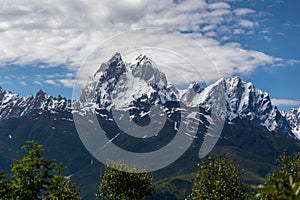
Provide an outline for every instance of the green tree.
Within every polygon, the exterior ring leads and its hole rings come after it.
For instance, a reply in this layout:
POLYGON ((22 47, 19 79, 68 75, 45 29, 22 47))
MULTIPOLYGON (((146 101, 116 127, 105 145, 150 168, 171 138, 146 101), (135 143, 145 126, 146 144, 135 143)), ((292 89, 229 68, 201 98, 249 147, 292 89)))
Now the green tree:
POLYGON ((289 156, 284 152, 282 156, 281 155, 277 161, 279 165, 279 169, 274 171, 268 175, 266 180, 265 183, 266 184, 272 183, 275 181, 282 179, 288 180, 290 176, 292 177, 294 181, 299 182, 300 180, 300 152, 298 152, 294 154, 289 156))
POLYGON ((7 174, 5 173, 0 173, 0 195, 1 199, 13 199, 12 193, 12 189, 10 184, 9 181, 5 180, 7 178, 7 174))
POLYGON ((60 175, 55 175, 52 179, 48 191, 47 196, 49 196, 45 199, 54 200, 78 200, 82 198, 79 195, 79 191, 75 184, 68 178, 66 178, 60 175))
POLYGON ((20 159, 15 159, 11 167, 12 176, 11 179, 4 180, 4 175, 2 175, 2 180, 1 182, 5 190, 9 190, 9 195, 11 195, 1 199, 17 199, 24 200, 47 199, 51 200, 66 199, 81 199, 79 196, 79 190, 76 188, 74 183, 70 180, 65 179, 62 173, 64 168, 61 164, 57 164, 54 160, 47 161, 41 156, 41 152, 44 150, 42 145, 38 144, 33 141, 29 141, 22 147, 27 153, 20 159))
POLYGON ((300 200, 300 152, 298 152, 293 155, 287 156, 285 152, 277 161, 279 164, 279 169, 274 171, 267 175, 267 177, 263 185, 258 186, 258 192, 253 199, 270 200, 300 200))
POLYGON ((201 160, 192 189, 192 193, 189 198, 195 200, 203 199, 208 200, 233 200, 245 199, 247 195, 246 190, 241 180, 242 174, 238 167, 231 163, 227 155, 225 155, 218 158, 214 156, 209 156, 201 160))
POLYGON ((146 196, 150 195, 153 190, 154 190, 154 186, 152 182, 153 176, 149 175, 146 171, 133 168, 129 168, 126 164, 118 163, 114 164, 110 163, 106 168, 105 173, 101 175, 101 182, 99 186, 100 195, 98 196, 102 199, 107 200, 140 200, 145 199, 146 196))
POLYGON ((0 173, 0 195, 4 193, 4 190, 5 192, 8 188, 7 183, 4 179, 6 178, 6 173, 0 173))

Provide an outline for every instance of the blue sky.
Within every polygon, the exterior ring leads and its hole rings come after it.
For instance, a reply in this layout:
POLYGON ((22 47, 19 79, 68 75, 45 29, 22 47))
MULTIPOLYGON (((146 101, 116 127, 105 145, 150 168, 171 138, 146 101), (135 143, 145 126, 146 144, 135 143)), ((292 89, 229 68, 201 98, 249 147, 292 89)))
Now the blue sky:
MULTIPOLYGON (((113 5, 110 0, 97 1, 93 0, 81 1, 61 1, 55 0, 50 3, 46 1, 25 0, 12 3, 10 1, 0 0, 0 84, 3 88, 24 96, 36 93, 40 88, 54 96, 61 95, 71 98, 72 94, 72 85, 77 72, 87 55, 99 44, 115 34, 138 28, 149 27, 158 27, 172 29, 187 34, 191 39, 201 44, 220 70, 223 75, 227 77, 235 75, 241 76, 244 80, 253 82, 255 86, 269 93, 274 103, 281 109, 287 110, 291 107, 300 105, 300 94, 299 90, 300 80, 300 38, 300 2, 296 0, 282 1, 284 0, 228 1, 183 0, 175 2, 168 0, 154 2, 149 0, 116 0, 113 5)), ((170 41, 170 45, 177 41, 170 41)))

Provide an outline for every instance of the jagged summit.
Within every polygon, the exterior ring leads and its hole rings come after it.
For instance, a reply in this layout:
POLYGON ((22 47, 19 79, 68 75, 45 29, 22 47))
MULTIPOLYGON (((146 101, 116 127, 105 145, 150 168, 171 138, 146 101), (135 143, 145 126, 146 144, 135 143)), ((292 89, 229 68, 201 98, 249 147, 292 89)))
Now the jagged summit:
POLYGON ((261 125, 266 127, 270 131, 276 131, 285 132, 286 134, 290 134, 290 132, 287 127, 288 127, 288 123, 286 119, 282 116, 277 107, 272 105, 270 98, 268 94, 256 88, 253 84, 249 82, 245 82, 239 77, 231 77, 233 78, 224 79, 222 78, 216 82, 203 89, 200 89, 200 92, 195 92, 195 83, 190 85, 189 89, 181 96, 181 101, 191 106, 201 105, 203 107, 209 107, 216 102, 210 98, 211 94, 218 90, 220 87, 225 88, 225 93, 224 98, 226 98, 226 111, 227 119, 231 121, 237 118, 241 118, 253 121, 261 125))
POLYGON ((132 74, 134 77, 138 77, 144 79, 147 83, 152 84, 150 83, 158 85, 160 87, 166 87, 167 85, 167 80, 165 74, 160 71, 159 70, 154 62, 149 58, 145 55, 142 55, 142 54, 136 58, 136 62, 134 62, 131 64, 132 74))
POLYGON ((33 113, 42 113, 48 111, 56 112, 61 111, 69 111, 71 107, 71 100, 67 100, 66 98, 58 97, 58 98, 50 96, 46 93, 41 90, 37 92, 34 98, 32 94, 26 97, 19 97, 19 95, 5 90, 1 88, 0 91, 0 120, 12 118, 16 118, 24 116, 33 113))
POLYGON ((95 74, 92 80, 84 89, 80 98, 81 102, 89 101, 90 102, 96 102, 97 106, 101 108, 105 108, 109 110, 111 106, 124 107, 131 105, 135 101, 143 97, 144 101, 150 104, 153 104, 170 100, 176 100, 176 92, 175 88, 167 85, 167 80, 165 74, 159 71, 155 63, 145 55, 139 55, 133 63, 125 63, 119 53, 115 53, 106 63, 102 63, 99 69, 95 74))
POLYGON ((234 77, 226 80, 226 88, 228 107, 228 119, 231 120, 237 117, 247 118, 245 119, 251 120, 266 127, 270 131, 274 131, 283 132, 290 135, 290 130, 288 130, 288 124, 287 120, 283 117, 277 107, 272 105, 269 95, 265 92, 258 89, 250 82, 246 82, 242 81, 239 77, 234 77))
POLYGON ((194 83, 190 84, 190 87, 195 91, 193 92, 200 93, 202 91, 203 91, 204 88, 202 88, 199 82, 192 82, 194 83))
POLYGON ((300 107, 296 108, 292 108, 289 112, 285 113, 284 114, 284 115, 288 121, 290 126, 292 129, 292 131, 296 137, 300 140, 300 107))
POLYGON ((116 52, 110 59, 108 62, 111 63, 116 62, 114 63, 118 63, 123 60, 122 59, 122 58, 120 53, 118 52, 116 52))
POLYGON ((210 108, 213 103, 214 105, 214 103, 210 97, 211 97, 214 92, 218 90, 218 88, 222 88, 224 91, 224 79, 222 78, 205 88, 201 88, 200 84, 195 82, 189 85, 188 89, 183 92, 181 92, 180 101, 181 101, 186 105, 194 107, 199 105, 206 108, 210 108))
MULTIPOLYGON (((270 99, 268 94, 258 89, 250 82, 246 82, 242 81, 239 77, 228 78, 226 81, 225 80, 228 105, 228 109, 230 114, 229 116, 229 120, 234 119, 239 114, 244 116, 251 120, 258 118, 262 119, 262 117, 266 118, 266 115, 274 111, 275 107, 272 106, 270 99)), ((268 128, 273 129, 272 126, 268 128)))
POLYGON ((36 94, 35 98, 38 99, 43 100, 48 98, 49 97, 47 93, 40 89, 36 94))

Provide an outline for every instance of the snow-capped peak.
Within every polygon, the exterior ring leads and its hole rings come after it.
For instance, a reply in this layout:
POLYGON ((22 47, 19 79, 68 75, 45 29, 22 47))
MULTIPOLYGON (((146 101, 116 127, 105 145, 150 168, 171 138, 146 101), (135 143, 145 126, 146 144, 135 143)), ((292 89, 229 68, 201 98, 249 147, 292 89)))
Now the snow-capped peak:
POLYGON ((202 88, 199 83, 193 82, 195 83, 190 84, 187 90, 181 95, 180 100, 185 104, 193 107, 195 106, 210 107, 211 103, 212 105, 213 103, 210 98, 213 92, 219 87, 223 87, 224 83, 224 79, 222 78, 205 88, 202 88))
POLYGON ((167 85, 167 80, 165 74, 158 70, 158 69, 155 63, 149 58, 146 55, 140 54, 131 65, 132 73, 133 76, 135 77, 139 77, 143 79, 149 84, 155 84, 159 86, 160 87, 166 87, 167 85))
POLYGON ((41 113, 47 111, 55 110, 57 111, 61 110, 65 110, 69 111, 71 107, 71 101, 61 97, 55 98, 47 94, 41 90, 37 92, 36 96, 34 97, 30 95, 26 97, 19 97, 19 95, 5 90, 0 87, 0 120, 12 118, 16 117, 21 117, 34 112, 41 113))
POLYGON ((84 99, 89 99, 88 102, 96 102, 97 106, 109 110, 113 106, 120 108, 128 107, 133 102, 141 98, 146 102, 152 104, 160 102, 166 102, 167 100, 176 99, 176 91, 174 91, 174 87, 168 85, 165 74, 159 71, 155 63, 145 55, 141 55, 136 58, 134 62, 125 63, 119 53, 116 53, 108 62, 102 63, 100 67, 89 84, 85 88, 80 98, 82 103, 84 99))
MULTIPOLYGON (((285 118, 281 114, 278 110, 277 107, 272 105, 269 95, 265 92, 258 89, 250 82, 246 82, 242 81, 239 77, 234 77, 226 80, 226 89, 228 117, 229 120, 232 120, 237 117, 244 118, 254 121, 266 127, 270 131, 275 131, 287 126, 287 122, 285 118)), ((287 131, 286 129, 281 131, 287 131)))
POLYGON ((253 121, 261 125, 266 127, 270 131, 277 131, 284 132, 288 134, 291 132, 287 129, 288 125, 287 121, 281 114, 278 110, 277 107, 272 105, 269 95, 265 92, 258 89, 250 82, 245 82, 239 77, 233 77, 226 79, 221 79, 205 88, 200 90, 200 92, 196 93, 193 83, 182 95, 180 100, 187 104, 191 106, 195 106, 199 105, 205 108, 208 108, 215 103, 213 99, 210 98, 214 92, 224 86, 225 93, 224 97, 226 100, 227 114, 227 119, 231 121, 237 118, 241 118, 253 121))
POLYGON ((298 139, 300 140, 300 107, 296 108, 292 108, 289 112, 285 113, 285 115, 289 123, 292 130, 292 131, 297 138, 298 139))
POLYGON ((40 99, 45 99, 49 98, 49 95, 42 90, 39 90, 36 94, 35 98, 40 99))
MULTIPOLYGON (((254 87, 254 85, 250 82, 247 83, 243 81, 238 77, 234 77, 226 80, 226 89, 229 114, 228 118, 231 120, 242 114, 249 119, 252 120, 256 118, 256 114, 260 115, 258 116, 265 115, 265 110, 272 110, 272 107, 270 99, 267 93, 265 93, 258 89, 254 87)), ((262 116, 265 117, 267 116, 262 116)))

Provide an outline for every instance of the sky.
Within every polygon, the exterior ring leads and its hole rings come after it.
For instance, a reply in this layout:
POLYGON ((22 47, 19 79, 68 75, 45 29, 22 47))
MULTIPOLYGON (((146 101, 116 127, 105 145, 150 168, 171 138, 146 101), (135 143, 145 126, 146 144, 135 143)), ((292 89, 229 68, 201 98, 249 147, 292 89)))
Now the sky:
MULTIPOLYGON (((272 103, 284 111, 300 105, 300 46, 300 0, 226 0, 220 1, 206 0, 117 0, 113 1, 105 0, 67 0, 63 1, 55 0, 24 0, 20 1, 8 0, 0 0, 0 86, 5 89, 24 96, 34 94, 40 89, 54 96, 62 95, 71 98, 75 79, 85 81, 84 77, 80 77, 76 74, 80 69, 91 76, 106 57, 102 54, 96 54, 97 64, 92 68, 82 69, 90 55, 102 45, 106 44, 107 56, 116 52, 112 51, 126 52, 126 48, 133 43, 157 47, 162 44, 171 49, 178 49, 183 43, 187 46, 183 39, 174 39, 174 33, 180 33, 183 37, 199 46, 210 58, 223 77, 240 76, 243 80, 252 82, 256 87, 268 93, 272 99, 272 103), (146 32, 134 32, 149 27, 167 29, 173 31, 146 32), (114 48, 110 49, 111 44, 114 48)), ((192 44, 187 48, 181 48, 181 53, 192 58, 198 58, 200 50, 192 49, 192 44)), ((188 77, 193 73, 189 70, 179 71, 178 66, 170 65, 167 71, 171 73, 175 71, 188 77)), ((208 82, 216 81, 217 76, 207 75, 208 82)), ((161 50, 156 50, 156 54, 160 54, 161 50)))

